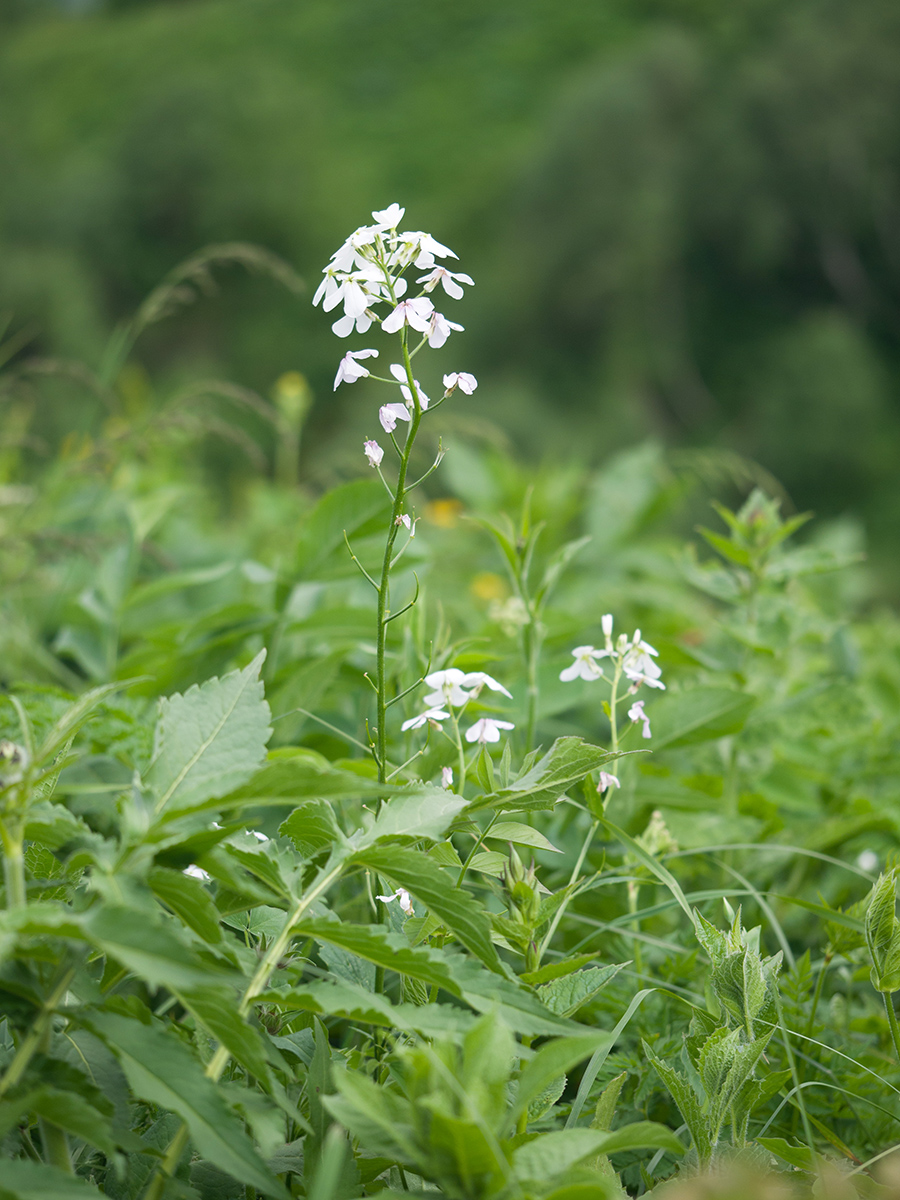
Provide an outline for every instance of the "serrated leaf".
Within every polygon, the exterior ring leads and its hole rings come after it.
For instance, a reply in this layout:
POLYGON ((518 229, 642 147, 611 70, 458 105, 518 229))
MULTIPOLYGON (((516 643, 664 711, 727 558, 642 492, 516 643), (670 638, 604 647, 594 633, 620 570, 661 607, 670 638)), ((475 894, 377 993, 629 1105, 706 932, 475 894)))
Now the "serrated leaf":
POLYGON ((298 852, 305 858, 313 858, 336 841, 343 843, 345 839, 339 827, 331 805, 326 800, 313 800, 301 805, 291 813, 279 827, 279 835, 290 839, 298 852))
POLYGON ((537 830, 520 822, 508 821, 499 821, 492 826, 486 835, 486 839, 495 839, 532 847, 556 853, 562 852, 537 830))
POLYGON ((259 1031, 240 1017, 234 989, 209 983, 204 986, 176 991, 183 1004, 212 1036, 225 1046, 234 1059, 247 1069, 251 1074, 264 1081, 268 1079, 269 1070, 262 1038, 259 1031))
POLYGON ((599 1046, 609 1043, 611 1035, 604 1031, 576 1037, 557 1038, 540 1048, 521 1070, 514 1101, 509 1118, 510 1124, 553 1081, 593 1054, 599 1046))
POLYGON ((467 805, 466 799, 444 789, 425 786, 397 793, 384 804, 374 821, 352 836, 350 842, 356 851, 380 841, 395 838, 438 840, 454 819, 467 805))
POLYGON ((774 1137, 756 1137, 756 1142, 762 1147, 797 1169, 812 1173, 817 1170, 817 1163, 808 1147, 791 1145, 785 1139, 774 1137))
POLYGON ((521 1180, 550 1180, 586 1157, 601 1154, 608 1154, 627 1149, 661 1149, 680 1156, 685 1149, 672 1132, 664 1126, 651 1122, 639 1122, 613 1132, 585 1129, 560 1130, 543 1135, 525 1144, 513 1152, 512 1161, 516 1177, 521 1180))
POLYGON ((579 954, 554 963, 547 964, 535 971, 522 973, 519 978, 525 983, 536 986, 570 974, 588 964, 598 957, 599 952, 579 954))
POLYGON ((564 976, 538 988, 538 995, 543 1004, 552 1012, 560 1016, 572 1016, 577 1010, 596 996, 615 976, 627 963, 595 967, 564 976))
POLYGON ((228 794, 251 778, 265 758, 265 747, 271 732, 270 713, 259 674, 266 652, 261 652, 246 668, 192 687, 186 693, 161 700, 152 762, 145 781, 156 794, 156 811, 166 809, 166 815, 183 812, 228 794))
MULTIPOLYGON (((154 987, 188 988, 208 983, 216 968, 198 958, 191 949, 176 936, 177 926, 154 920, 151 912, 122 906, 105 905, 85 915, 83 922, 84 934, 103 952, 154 987)), ((228 976, 224 969, 218 972, 223 979, 228 976)))
POLYGON ((4 1158, 0 1180, 0 1200, 102 1200, 102 1193, 86 1180, 78 1178, 55 1167, 22 1159, 4 1158))
POLYGON ((681 747, 720 738, 740 731, 756 701, 752 695, 724 688, 701 687, 678 693, 672 693, 655 700, 649 714, 653 728, 652 748, 654 752, 667 748, 681 747))
POLYGON ((484 909, 475 902, 468 892, 455 887, 455 880, 424 855, 401 846, 371 846, 354 853, 352 860, 379 872, 409 892, 438 917, 465 946, 492 970, 501 975, 506 973, 492 942, 490 922, 484 909))
POLYGON ((198 1153, 244 1183, 260 1189, 267 1195, 287 1199, 286 1190, 266 1167, 240 1123, 225 1103, 218 1089, 204 1074, 201 1067, 184 1044, 155 1025, 147 1026, 114 1013, 104 1012, 92 1014, 90 1023, 116 1054, 135 1094, 141 1099, 176 1113, 187 1125, 198 1153))
POLYGON ((699 1099, 688 1081, 681 1073, 662 1061, 653 1052, 644 1041, 643 1048, 647 1057, 668 1089, 692 1137, 696 1151, 702 1163, 709 1159, 712 1149, 699 1099))
POLYGON ((147 881, 154 894, 203 940, 211 944, 221 941, 222 935, 219 925, 219 914, 201 881, 181 872, 157 866, 149 872, 147 881))
POLYGON ((568 736, 557 739, 548 751, 527 770, 513 781, 509 788, 479 798, 470 804, 469 811, 474 812, 491 807, 509 811, 552 808, 569 787, 616 756, 604 749, 587 743, 580 737, 568 736))
POLYGON ((428 947, 411 948, 403 935, 390 932, 382 925, 363 926, 328 920, 303 922, 297 929, 298 933, 329 943, 377 965, 442 988, 458 997, 462 997, 462 990, 455 980, 447 956, 436 949, 428 947))

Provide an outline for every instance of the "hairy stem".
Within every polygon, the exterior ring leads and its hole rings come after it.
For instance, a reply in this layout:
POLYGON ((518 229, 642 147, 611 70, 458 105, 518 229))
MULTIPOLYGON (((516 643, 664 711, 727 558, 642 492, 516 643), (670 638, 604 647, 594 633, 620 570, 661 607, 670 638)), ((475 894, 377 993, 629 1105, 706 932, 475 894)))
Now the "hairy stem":
POLYGON ((377 722, 376 735, 376 758, 380 782, 386 782, 387 768, 386 710, 387 706, 385 665, 387 626, 389 615, 389 585, 394 543, 396 539, 406 491, 406 480, 410 455, 421 420, 422 412, 417 388, 413 377, 405 326, 401 333, 401 346, 404 366, 414 404, 410 427, 401 455, 389 529, 387 535, 378 591, 376 643, 377 722))
POLYGON ((17 820, 14 828, 0 822, 0 839, 2 843, 4 862, 4 875, 7 907, 9 910, 26 905, 26 889, 23 850, 24 839, 21 821, 17 820))
POLYGON ((54 1013, 67 992, 75 974, 75 968, 71 967, 65 970, 51 993, 46 1000, 40 1013, 23 1039, 0 1082, 0 1096, 3 1095, 21 1079, 33 1055, 37 1052, 48 1029, 54 1013))
POLYGON ((900 1062, 900 1030, 894 1006, 893 997, 893 993, 883 993, 883 998, 889 1026, 898 1062, 900 1062))

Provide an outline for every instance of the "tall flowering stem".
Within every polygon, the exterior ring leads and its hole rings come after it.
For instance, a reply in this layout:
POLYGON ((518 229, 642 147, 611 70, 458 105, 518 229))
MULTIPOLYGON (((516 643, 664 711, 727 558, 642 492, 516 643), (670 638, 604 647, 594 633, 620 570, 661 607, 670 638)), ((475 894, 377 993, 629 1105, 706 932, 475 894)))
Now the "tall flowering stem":
POLYGON ((338 367, 334 388, 369 376, 400 390, 401 400, 383 405, 377 415, 383 431, 388 434, 400 460, 393 488, 382 473, 383 448, 371 438, 364 441, 364 457, 378 473, 391 497, 391 512, 379 580, 368 574, 350 549, 352 558, 377 593, 376 644, 376 724, 368 739, 381 782, 388 781, 387 714, 393 700, 388 698, 387 625, 413 604, 392 613, 390 599, 390 574, 415 532, 415 521, 404 508, 407 495, 437 467, 444 452, 440 449, 432 467, 413 484, 408 483, 409 461, 424 413, 446 401, 457 388, 471 395, 478 383, 467 373, 444 375, 444 394, 432 404, 413 374, 412 359, 424 347, 441 348, 453 331, 463 329, 437 311, 430 297, 439 287, 454 300, 463 296, 463 286, 474 283, 468 275, 452 272, 435 261, 457 255, 425 232, 397 232, 405 210, 394 203, 385 210, 373 212, 373 225, 358 228, 333 256, 312 302, 328 311, 343 303, 344 314, 331 327, 339 337, 366 332, 377 322, 385 333, 398 334, 402 363, 390 365, 391 378, 373 374, 363 361, 379 356, 376 349, 349 350, 338 367), (415 278, 421 289, 407 298, 409 284, 405 276, 412 269, 425 272, 415 278), (399 421, 409 425, 402 447, 394 433, 399 421), (401 527, 409 533, 407 543, 395 552, 396 540, 401 527), (421 334, 421 340, 410 349, 409 329, 421 334), (381 304, 390 304, 390 311, 382 316, 374 310, 381 304))

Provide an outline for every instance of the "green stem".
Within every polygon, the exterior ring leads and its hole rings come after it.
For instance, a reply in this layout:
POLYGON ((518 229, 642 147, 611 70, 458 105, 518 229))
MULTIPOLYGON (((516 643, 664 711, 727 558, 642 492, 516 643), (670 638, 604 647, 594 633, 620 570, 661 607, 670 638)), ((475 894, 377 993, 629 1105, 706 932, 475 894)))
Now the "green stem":
POLYGON ((463 864, 456 884, 457 888, 461 887, 469 867, 479 849, 488 835, 490 830, 499 817, 499 813, 495 813, 491 818, 486 828, 478 837, 467 858, 463 864))
POLYGON ((883 998, 891 1034, 896 1054, 900 1063, 900 1027, 898 1023, 893 1001, 893 993, 883 993, 883 998))
MULTIPOLYGON (((629 911, 635 918, 632 924, 635 933, 640 933, 640 921, 637 916, 640 885, 635 881, 628 881, 628 903, 629 911)), ((642 951, 639 939, 635 939, 633 953, 633 958, 635 969, 639 975, 643 974, 642 951)))
POLYGON ((387 768, 386 710, 387 706, 385 668, 387 626, 389 614, 389 582, 394 547, 406 489, 406 480, 410 455, 422 417, 422 410, 416 385, 413 377, 410 357, 407 344, 407 332, 405 326, 401 333, 401 345, 403 361, 414 406, 410 427, 401 455, 396 488, 378 588, 376 671, 377 694, 376 705, 377 737, 376 758, 380 783, 386 782, 387 768))
MULTIPOLYGON (((567 896, 554 915, 547 933, 539 946, 537 956, 538 967, 569 903, 571 896, 567 896)), ((599 826, 599 820, 594 819, 587 836, 582 846, 568 885, 571 888, 577 880, 585 858, 599 826)))
POLYGON ((523 629, 523 648, 525 652, 527 680, 526 752, 530 752, 534 746, 539 695, 538 670, 540 643, 537 628, 537 614, 533 611, 532 606, 528 604, 529 622, 523 629))
POLYGON ((822 992, 824 983, 828 968, 833 957, 833 952, 829 948, 825 954, 822 967, 817 980, 816 986, 812 1000, 811 1010, 806 1029, 806 1037, 809 1038, 812 1036, 818 1006, 822 992))
POLYGON ((10 828, 4 823, 0 823, 0 839, 2 843, 4 862, 4 879, 6 892, 7 908, 11 910, 18 907, 24 907, 27 901, 23 850, 24 842, 22 822, 17 820, 15 828, 10 828))
POLYGON ((23 1039, 0 1082, 0 1098, 21 1079, 31 1059, 40 1046, 55 1011, 67 992, 75 974, 75 967, 66 970, 46 1001, 40 1013, 23 1039))
MULTIPOLYGON (((292 909, 280 933, 268 948, 246 989, 237 1009, 240 1018, 246 1019, 256 998, 265 990, 272 973, 288 947, 293 936, 294 928, 311 905, 340 875, 344 863, 339 862, 333 866, 326 865, 316 881, 292 909)), ((144 1194, 144 1200, 161 1200, 167 1183, 177 1168, 188 1141, 188 1128, 183 1123, 167 1148, 165 1156, 152 1177, 144 1194)), ((230 1051, 221 1043, 207 1065, 204 1074, 214 1082, 218 1082, 231 1057, 230 1051)))

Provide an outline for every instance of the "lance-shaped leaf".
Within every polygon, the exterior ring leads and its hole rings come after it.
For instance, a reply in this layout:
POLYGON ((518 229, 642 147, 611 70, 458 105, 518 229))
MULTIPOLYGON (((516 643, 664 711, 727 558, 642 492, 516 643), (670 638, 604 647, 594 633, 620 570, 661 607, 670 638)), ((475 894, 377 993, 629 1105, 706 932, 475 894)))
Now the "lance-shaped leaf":
POLYGON ((250 779, 265 757, 265 746, 271 733, 270 714, 259 675, 264 656, 262 651, 246 668, 191 688, 186 693, 161 700, 152 762, 145 781, 155 793, 157 812, 180 813, 200 806, 209 800, 223 797, 250 779))
POLYGON ((583 1159, 598 1154, 609 1154, 628 1149, 661 1149, 680 1156, 685 1150, 672 1131, 664 1126, 651 1122, 639 1122, 611 1133, 588 1129, 574 1129, 551 1132, 530 1141, 513 1152, 512 1161, 516 1176, 521 1180, 550 1180, 583 1159))
POLYGON ((514 1101, 508 1120, 510 1125, 548 1085, 595 1052, 599 1046, 610 1042, 610 1034, 604 1030, 575 1037, 556 1038, 540 1048, 521 1070, 514 1101))
POLYGON ((565 1017, 572 1016, 581 1007, 595 997, 626 964, 622 963, 579 971, 554 980, 538 988, 538 995, 543 1004, 553 1013, 565 1017))
POLYGON ((395 789, 350 771, 333 766, 324 756, 312 750, 292 748, 272 751, 267 760, 249 780, 222 798, 215 807, 223 810, 260 805, 290 807, 308 799, 342 799, 362 797, 377 797, 391 794, 395 789))
POLYGON ((752 695, 724 688, 700 687, 677 693, 672 693, 655 700, 649 714, 653 724, 652 750, 658 751, 664 748, 685 746, 722 737, 740 731, 756 701, 752 695))
POLYGON ((408 891, 442 921, 465 946, 492 970, 501 975, 507 974, 492 942, 490 921, 484 909, 475 902, 469 893, 455 886, 455 881, 431 860, 421 853, 401 846, 370 846, 356 852, 351 860, 377 871, 408 891))
POLYGON ((361 849, 382 840, 398 838, 438 840, 453 820, 467 805, 466 799, 444 789, 427 787, 417 787, 396 794, 385 804, 373 822, 356 833, 350 840, 355 849, 361 849))
POLYGON ((453 976, 450 964, 454 960, 436 949, 422 946, 413 948, 402 935, 388 931, 384 925, 361 926, 332 920, 309 920, 298 926, 295 932, 301 936, 309 936, 337 947, 370 962, 444 989, 457 997, 462 997, 462 989, 453 976))
POLYGON ((102 1200, 103 1194, 92 1184, 54 1167, 25 1159, 4 1158, 0 1180, 0 1200, 102 1200))
POLYGON ((105 905, 87 914, 81 921, 85 936, 104 953, 154 987, 189 988, 211 982, 215 979, 227 980, 229 972, 199 958, 188 945, 181 941, 177 933, 178 927, 171 922, 165 923, 151 912, 122 906, 105 905))
POLYGON ((147 1026, 118 1014, 105 1012, 92 1014, 90 1023, 115 1053, 135 1094, 147 1103, 158 1105, 180 1116, 187 1126, 198 1153, 241 1182, 257 1188, 267 1195, 286 1199, 287 1193, 259 1156, 240 1122, 226 1104, 216 1086, 205 1076, 201 1067, 184 1044, 154 1024, 147 1026))
POLYGON ((568 736, 557 739, 548 751, 523 774, 510 783, 509 787, 476 799, 469 807, 470 812, 493 808, 510 811, 545 809, 552 808, 568 788, 579 782, 587 775, 617 757, 610 752, 585 742, 579 737, 568 736))

